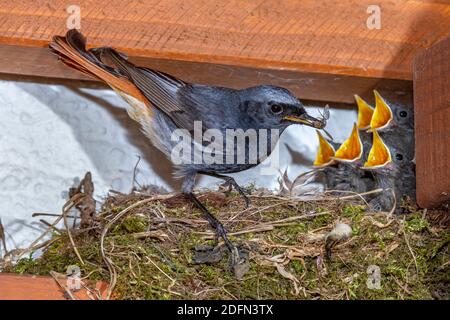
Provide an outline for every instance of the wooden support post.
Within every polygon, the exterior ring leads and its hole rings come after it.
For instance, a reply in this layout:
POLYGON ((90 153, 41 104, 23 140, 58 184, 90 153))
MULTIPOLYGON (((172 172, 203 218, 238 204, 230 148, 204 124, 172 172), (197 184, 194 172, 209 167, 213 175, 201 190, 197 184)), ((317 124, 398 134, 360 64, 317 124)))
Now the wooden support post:
POLYGON ((416 160, 417 194, 417 200, 420 206, 425 207, 435 206, 444 201, 450 199, 450 37, 421 52, 414 60, 414 98, 415 120, 416 160))

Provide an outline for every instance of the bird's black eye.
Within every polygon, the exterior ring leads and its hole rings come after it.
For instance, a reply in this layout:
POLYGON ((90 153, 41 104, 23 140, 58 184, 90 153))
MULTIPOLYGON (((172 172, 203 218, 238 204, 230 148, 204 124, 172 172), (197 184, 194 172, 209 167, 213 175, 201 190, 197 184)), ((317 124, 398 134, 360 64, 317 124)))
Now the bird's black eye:
POLYGON ((403 160, 403 155, 398 153, 396 154, 395 155, 396 160, 401 161, 403 160))
POLYGON ((400 111, 399 116, 400 114, 400 117, 404 118, 408 116, 406 115, 408 115, 406 111, 400 111))
POLYGON ((275 114, 279 114, 283 111, 283 107, 279 105, 275 104, 274 104, 272 105, 271 106, 271 112, 275 114))

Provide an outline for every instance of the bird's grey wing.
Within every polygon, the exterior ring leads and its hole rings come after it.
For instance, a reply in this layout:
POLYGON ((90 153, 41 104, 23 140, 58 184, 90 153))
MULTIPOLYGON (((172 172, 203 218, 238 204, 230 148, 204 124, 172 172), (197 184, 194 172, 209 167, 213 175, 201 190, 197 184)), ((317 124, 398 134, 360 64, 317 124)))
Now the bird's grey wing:
POLYGON ((131 63, 119 53, 113 49, 108 47, 97 48, 93 53, 102 60, 112 64, 122 74, 128 77, 143 94, 153 106, 159 109, 175 122, 178 127, 190 130, 193 125, 190 121, 189 112, 182 103, 183 99, 180 99, 180 93, 188 91, 190 84, 167 74, 151 69, 138 67, 131 63))
POLYGON ((190 84, 162 72, 145 68, 136 67, 131 73, 130 75, 135 85, 141 90, 144 95, 152 104, 165 113, 173 120, 178 127, 190 130, 193 128, 193 121, 191 118, 189 109, 183 102, 183 95, 190 91, 190 84))
POLYGON ((228 89, 190 84, 167 74, 151 69, 138 67, 132 77, 132 79, 135 84, 152 104, 161 109, 173 120, 178 127, 193 131, 194 127, 194 121, 202 121, 202 126, 203 130, 216 127, 218 119, 223 119, 223 114, 225 109, 223 104, 229 102, 228 89))
POLYGON ((97 48, 94 54, 102 60, 106 60, 114 65, 120 73, 128 77, 150 102, 154 106, 166 114, 178 127, 193 131, 194 127, 194 121, 202 120, 202 129, 216 128, 224 125, 217 121, 224 119, 230 113, 232 108, 227 107, 236 103, 236 90, 225 88, 207 86, 192 84, 188 83, 162 72, 148 68, 138 67, 131 63, 119 53, 113 49, 108 47, 97 48))

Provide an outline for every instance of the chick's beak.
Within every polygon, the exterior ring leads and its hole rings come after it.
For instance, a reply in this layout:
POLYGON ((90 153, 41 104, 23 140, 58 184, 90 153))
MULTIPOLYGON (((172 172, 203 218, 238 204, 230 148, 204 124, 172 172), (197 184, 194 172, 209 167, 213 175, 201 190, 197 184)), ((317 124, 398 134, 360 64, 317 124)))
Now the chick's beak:
POLYGON ((356 123, 355 123, 350 137, 346 140, 344 142, 335 153, 334 159, 341 162, 348 162, 350 163, 358 161, 362 157, 363 151, 363 146, 356 123))
POLYGON ((384 167, 388 165, 392 160, 391 155, 389 149, 381 138, 376 130, 373 133, 373 144, 368 156, 367 160, 364 164, 363 169, 376 169, 384 167))
POLYGON ((292 115, 286 116, 282 119, 297 123, 302 124, 313 127, 317 129, 322 129, 326 126, 326 122, 322 120, 320 120, 309 115, 305 112, 305 113, 298 115, 292 115))
POLYGON ((333 163, 335 159, 331 158, 335 155, 335 151, 332 145, 323 137, 319 131, 317 131, 317 133, 319 140, 319 148, 317 153, 316 158, 313 164, 314 167, 324 167, 329 165, 333 163))
POLYGON ((369 104, 360 97, 358 95, 354 95, 358 108, 358 120, 357 125, 358 129, 362 130, 370 128, 370 126, 371 120, 373 116, 374 110, 369 104))
POLYGON ((379 91, 374 90, 376 105, 370 123, 370 131, 375 130, 381 130, 390 126, 393 119, 393 115, 392 111, 390 107, 383 97, 377 92, 379 91))

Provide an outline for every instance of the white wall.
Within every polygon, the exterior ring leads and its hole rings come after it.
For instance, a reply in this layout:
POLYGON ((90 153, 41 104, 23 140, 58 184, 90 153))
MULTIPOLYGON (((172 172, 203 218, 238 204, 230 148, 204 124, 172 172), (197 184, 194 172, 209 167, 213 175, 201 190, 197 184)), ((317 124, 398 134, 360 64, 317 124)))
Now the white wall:
MULTIPOLYGON (((37 218, 30 217, 33 212, 58 213, 67 197, 67 190, 89 170, 92 174, 96 190, 96 196, 99 200, 111 189, 128 193, 132 185, 133 170, 138 155, 142 157, 136 179, 142 184, 155 184, 163 186, 169 190, 177 190, 180 183, 171 177, 171 166, 167 159, 140 133, 139 126, 128 117, 124 109, 125 103, 110 90, 80 88, 75 82, 69 86, 6 80, 0 80, 0 217, 6 230, 8 249, 22 247, 30 243, 43 229, 37 218)), ((314 158, 317 145, 315 130, 306 127, 292 126, 283 135, 280 142, 280 170, 288 169, 289 176, 293 177, 308 169, 314 158)), ((331 110, 331 118, 327 127, 337 141, 342 141, 350 132, 357 115, 354 110, 331 110)), ((244 185, 251 182, 270 188, 277 187, 277 176, 259 176, 259 167, 233 175, 239 183, 244 185)), ((204 177, 199 180, 199 186, 215 186, 219 180, 204 177)))

